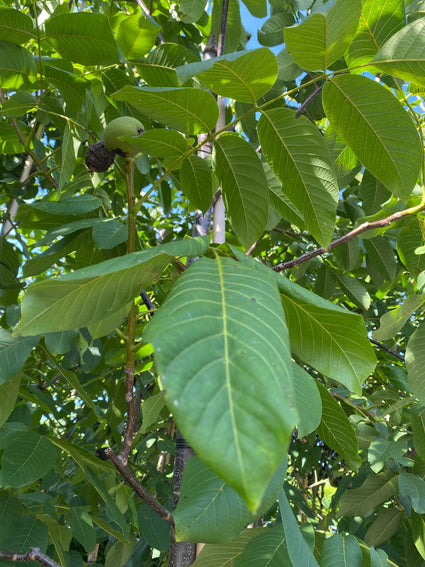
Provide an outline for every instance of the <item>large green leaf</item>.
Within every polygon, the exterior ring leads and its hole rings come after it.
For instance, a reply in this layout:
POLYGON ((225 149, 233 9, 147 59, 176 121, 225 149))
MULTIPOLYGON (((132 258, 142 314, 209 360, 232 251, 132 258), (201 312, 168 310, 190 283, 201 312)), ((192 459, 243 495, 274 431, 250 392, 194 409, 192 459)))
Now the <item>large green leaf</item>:
POLYGON ((96 544, 96 535, 91 518, 87 511, 81 507, 71 506, 70 509, 70 519, 73 536, 83 545, 87 553, 90 553, 94 548, 96 544))
POLYGON ((410 498, 413 510, 420 514, 425 514, 425 480, 417 475, 405 472, 401 472, 399 476, 399 489, 401 496, 410 498))
POLYGON ((294 385, 296 404, 299 417, 297 424, 297 432, 299 438, 306 436, 315 430, 320 424, 322 413, 322 407, 321 398, 314 379, 302 368, 298 365, 294 363, 293 367, 294 371, 294 385))
POLYGON ((267 4, 266 0, 243 0, 243 2, 253 16, 257 18, 263 18, 267 16, 267 4))
POLYGON ((21 378, 21 373, 17 373, 6 382, 0 385, 0 429, 9 417, 12 412, 18 395, 21 378))
POLYGON ((94 195, 84 194, 83 195, 75 196, 71 198, 65 198, 58 201, 53 201, 46 199, 35 201, 29 204, 32 208, 48 213, 50 215, 81 215, 96 210, 102 206, 102 200, 94 195))
POLYGON ((335 450, 351 469, 358 470, 361 460, 358 454, 358 444, 354 429, 340 405, 325 388, 322 384, 317 383, 322 401, 322 419, 317 431, 320 438, 331 448, 335 450))
POLYGON ((285 491, 282 489, 279 494, 279 504, 286 540, 287 548, 291 561, 293 567, 320 567, 316 560, 306 541, 303 537, 295 517, 289 504, 285 491))
POLYGON ((195 567, 233 567, 234 560, 241 554, 248 543, 264 531, 262 528, 254 528, 250 529, 247 529, 237 536, 232 542, 224 544, 206 544, 192 565, 195 567))
POLYGON ((324 374, 343 384, 353 392, 360 394, 363 382, 373 370, 376 364, 376 359, 367 336, 366 328, 361 316, 345 310, 300 287, 281 275, 278 280, 291 338, 291 347, 300 359, 311 365, 324 374))
POLYGON ((422 306, 425 301, 425 295, 408 295, 402 304, 398 305, 393 309, 383 314, 380 319, 380 326, 378 330, 373 331, 373 338, 379 341, 384 341, 392 339, 402 328, 411 317, 413 313, 422 306))
POLYGON ((187 152, 189 145, 186 139, 178 131, 161 128, 156 128, 147 131, 136 137, 126 136, 119 137, 123 140, 131 142, 132 146, 139 151, 161 158, 166 158, 176 160, 182 157, 187 152))
POLYGON ((421 458, 423 460, 425 460, 425 407, 420 404, 415 404, 412 406, 411 425, 415 449, 417 453, 421 458))
POLYGON ((179 8, 182 15, 182 20, 186 23, 194 23, 198 21, 202 16, 205 10, 207 0, 181 0, 179 4, 179 8))
POLYGON ((345 515, 350 516, 368 516, 373 512, 374 508, 392 498, 398 492, 398 475, 389 469, 379 474, 369 474, 366 479, 360 487, 345 491, 339 501, 339 506, 338 515, 341 516, 345 515))
POLYGON ((116 38, 122 54, 128 59, 137 59, 143 56, 150 51, 155 42, 159 32, 159 26, 154 24, 152 18, 148 19, 140 14, 134 13, 121 21, 116 34, 116 38))
POLYGON ((424 347, 425 335, 425 323, 421 323, 419 326, 411 336, 407 344, 405 356, 405 361, 408 374, 408 382, 414 394, 422 404, 425 404, 425 382, 423 378, 423 371, 425 363, 425 351, 424 347))
POLYGON ((267 486, 281 462, 288 439, 297 418, 292 389, 292 371, 285 320, 275 282, 271 278, 231 259, 219 257, 215 260, 204 258, 192 264, 176 284, 166 301, 147 327, 146 338, 154 344, 156 360, 167 401, 183 434, 204 463, 242 495, 251 510, 258 509, 267 486))
POLYGON ((0 88, 7 89, 16 90, 22 87, 29 79, 33 79, 36 74, 36 66, 34 57, 29 51, 22 47, 11 43, 4 43, 4 45, 0 45, 0 88))
POLYGON ((168 126, 188 134, 196 134, 210 132, 216 124, 218 117, 218 107, 213 95, 205 90, 189 88, 135 87, 127 85, 112 95, 115 100, 128 102, 150 118, 168 126))
POLYGON ((345 74, 334 77, 325 84, 323 91, 323 105, 329 121, 341 139, 351 147, 366 168, 399 198, 407 200, 417 180, 421 164, 422 154, 421 144, 413 121, 395 97, 386 89, 375 81, 363 76, 345 74))
POLYGON ((258 133, 263 153, 274 172, 281 182, 284 193, 303 215, 306 227, 321 245, 327 246, 332 238, 335 221, 336 206, 338 198, 338 185, 336 176, 328 149, 324 140, 315 126, 305 117, 295 118, 295 112, 288 109, 273 109, 263 113, 258 124, 258 133))
POLYGON ((410 81, 414 84, 425 85, 425 59, 424 55, 425 41, 425 18, 420 18, 407 25, 391 37, 388 40, 381 48, 372 61, 373 66, 383 72, 394 75, 405 80, 410 81))
POLYGON ((33 21, 30 17, 17 9, 2 7, 0 7, 0 41, 5 41, 17 44, 25 43, 35 37, 33 21))
POLYGON ((284 42, 284 29, 294 23, 294 19, 292 15, 286 12, 279 12, 272 15, 263 25, 261 29, 257 31, 258 42, 264 46, 270 47, 278 45, 284 42))
MULTIPOLYGON (((184 67, 188 64, 200 61, 195 53, 182 45, 171 43, 165 43, 158 46, 148 54, 145 60, 134 62, 140 74, 147 84, 153 87, 175 87, 179 86, 177 75, 175 68, 180 66, 184 67)), ((200 2, 205 4, 205 0, 200 2)), ((182 8, 182 2, 179 7, 182 8)))
POLYGON ((242 553, 236 557, 232 567, 280 567, 292 565, 288 551, 282 525, 277 524, 274 528, 264 530, 255 538, 248 543, 242 553))
POLYGON ((85 65, 107 65, 119 63, 118 49, 107 17, 103 14, 87 12, 76 12, 51 16, 45 23, 46 39, 60 54, 64 58, 85 65))
POLYGON ((322 551, 320 559, 320 567, 364 567, 362 552, 359 543, 353 535, 343 536, 336 534, 323 541, 322 551))
POLYGON ((208 210, 212 202, 213 195, 212 174, 209 164, 206 160, 196 155, 192 155, 183 162, 180 173, 180 181, 185 195, 194 207, 204 212, 208 210))
POLYGON ((376 546, 380 545, 399 531, 403 523, 403 512, 395 507, 381 509, 369 528, 364 537, 365 543, 370 546, 376 546))
POLYGON ((216 173, 220 181, 227 211, 230 217, 233 229, 244 246, 249 247, 254 241, 260 237, 267 223, 269 207, 269 195, 264 170, 258 155, 249 143, 236 133, 224 133, 214 144, 214 151, 213 158, 216 168, 216 173))
POLYGON ((26 361, 33 347, 37 345, 39 341, 40 337, 17 338, 13 338, 11 334, 4 329, 0 329, 0 385, 4 383, 20 370, 26 361))
POLYGON ((363 3, 363 7, 360 18, 357 32, 345 56, 345 58, 351 67, 364 64, 372 60, 380 48, 398 29, 404 25, 404 8, 403 3, 398 0, 369 0, 363 3))
MULTIPOLYGON (((86 90, 90 88, 90 83, 84 78, 80 76, 59 68, 52 64, 50 65, 44 64, 44 80, 58 90, 63 97, 68 109, 75 111, 80 110, 84 102, 86 90)), ((49 63, 53 63, 51 59, 49 63)))
POLYGON ((325 4, 324 10, 315 12, 300 24, 286 29, 284 35, 286 46, 290 55, 298 65, 308 71, 325 70, 342 56, 355 35, 362 8, 362 0, 338 0, 331 4, 329 10, 325 4))
POLYGON ((425 242, 424 228, 420 218, 414 216, 408 224, 401 229, 397 239, 397 252, 401 261, 409 271, 412 279, 416 280, 419 274, 425 270, 425 254, 418 254, 419 250, 418 249, 422 250, 425 242))
POLYGON ((116 258, 78 270, 57 278, 36 283, 30 286, 22 302, 22 318, 15 332, 16 335, 33 335, 48 332, 70 330, 95 323, 116 312, 129 303, 143 288, 157 279, 162 271, 174 256, 197 256, 205 251, 208 242, 204 239, 197 238, 169 243, 162 246, 116 258))
POLYGON ((286 467, 282 466, 277 470, 268 486, 259 508, 255 515, 250 511, 240 495, 200 461, 198 457, 192 457, 185 466, 178 505, 173 514, 176 525, 176 538, 180 540, 210 543, 229 542, 247 525, 254 521, 268 510, 275 501, 284 479, 286 467))
POLYGON ((0 471, 0 485, 4 487, 20 487, 31 483, 41 478, 51 470, 56 460, 57 454, 57 449, 44 437, 34 432, 28 431, 23 431, 14 434, 13 441, 8 444, 4 450, 0 471))
POLYGON ((239 57, 231 61, 224 59, 216 61, 211 68, 198 75, 199 80, 203 82, 209 89, 219 95, 243 102, 254 103, 272 87, 276 80, 278 72, 277 59, 270 50, 266 48, 261 48, 244 54, 239 57))

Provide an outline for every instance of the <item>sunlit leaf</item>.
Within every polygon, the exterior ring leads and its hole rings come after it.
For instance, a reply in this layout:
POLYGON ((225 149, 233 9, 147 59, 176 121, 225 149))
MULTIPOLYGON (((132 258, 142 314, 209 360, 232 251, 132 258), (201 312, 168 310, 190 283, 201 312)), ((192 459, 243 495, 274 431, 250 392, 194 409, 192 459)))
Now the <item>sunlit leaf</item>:
POLYGON ((282 460, 282 453, 296 420, 292 389, 292 374, 284 315, 274 280, 232 260, 218 257, 216 261, 204 258, 191 265, 174 287, 163 306, 149 323, 146 338, 155 346, 155 355, 167 401, 183 434, 202 461, 243 496, 251 510, 257 509, 269 482, 282 460), (175 341, 175 331, 179 328, 179 341, 175 341))
POLYGON ((25 43, 35 37, 33 21, 30 17, 19 10, 14 8, 7 8, 2 6, 0 9, 0 41, 5 41, 17 44, 25 43))
POLYGON ((327 81, 323 90, 323 104, 327 117, 340 138, 351 147, 365 167, 398 197, 404 200, 408 198, 417 180, 422 158, 422 149, 416 128, 411 118, 393 95, 382 86, 366 77, 346 74, 337 76, 327 81))

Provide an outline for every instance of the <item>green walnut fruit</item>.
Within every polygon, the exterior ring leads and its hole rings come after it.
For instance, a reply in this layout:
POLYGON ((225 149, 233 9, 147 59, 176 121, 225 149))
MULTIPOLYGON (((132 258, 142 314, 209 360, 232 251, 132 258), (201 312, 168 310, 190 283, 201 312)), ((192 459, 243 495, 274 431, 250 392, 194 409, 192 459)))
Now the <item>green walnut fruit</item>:
POLYGON ((104 145, 107 149, 115 152, 124 157, 131 157, 137 154, 138 150, 133 147, 129 142, 121 140, 120 137, 125 136, 136 136, 145 130, 144 129, 142 123, 134 117, 124 116, 115 119, 108 123, 103 132, 103 136, 102 136, 104 145))

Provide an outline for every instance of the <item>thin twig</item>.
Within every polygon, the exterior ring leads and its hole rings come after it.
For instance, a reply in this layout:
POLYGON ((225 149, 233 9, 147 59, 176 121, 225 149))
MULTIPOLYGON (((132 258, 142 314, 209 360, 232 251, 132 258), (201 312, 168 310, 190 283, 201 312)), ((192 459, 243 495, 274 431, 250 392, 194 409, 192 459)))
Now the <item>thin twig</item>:
POLYGON ((405 358, 403 354, 397 352, 383 344, 371 338, 370 337, 370 342, 379 348, 383 350, 397 358, 404 363, 405 359, 405 358))
POLYGON ((29 551, 25 553, 16 553, 12 552, 0 551, 0 561, 8 560, 16 562, 29 561, 37 561, 47 567, 62 567, 52 559, 43 553, 40 549, 35 547, 31 547, 29 551))
POLYGON ((150 494, 147 491, 137 479, 129 467, 113 452, 111 448, 105 448, 105 454, 114 465, 117 470, 141 500, 145 503, 163 519, 168 522, 172 526, 174 526, 174 520, 171 512, 158 502, 158 500, 150 494))
POLYGON ((327 248, 321 247, 300 256, 296 259, 273 266, 273 271, 280 272, 295 267, 313 258, 326 253, 335 248, 353 239, 364 232, 379 228, 383 228, 404 217, 405 216, 417 213, 424 209, 425 203, 422 202, 420 205, 399 211, 383 219, 371 222, 365 222, 343 236, 330 243, 327 248))
POLYGON ((312 94, 310 94, 297 110, 295 116, 297 118, 302 114, 305 112, 306 108, 311 101, 320 93, 323 87, 323 85, 322 85, 318 87, 317 84, 314 84, 315 90, 312 94))

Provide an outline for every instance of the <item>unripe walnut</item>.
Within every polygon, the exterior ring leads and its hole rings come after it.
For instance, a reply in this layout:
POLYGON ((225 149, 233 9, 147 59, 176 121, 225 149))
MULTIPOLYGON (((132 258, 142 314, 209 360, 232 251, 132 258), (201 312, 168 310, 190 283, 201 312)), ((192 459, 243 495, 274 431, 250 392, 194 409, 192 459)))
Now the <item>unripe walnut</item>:
POLYGON ((108 123, 104 129, 102 137, 104 145, 107 149, 126 157, 131 157, 138 153, 136 149, 128 142, 118 139, 122 136, 136 136, 144 131, 142 123, 134 117, 124 116, 115 119, 108 123))

